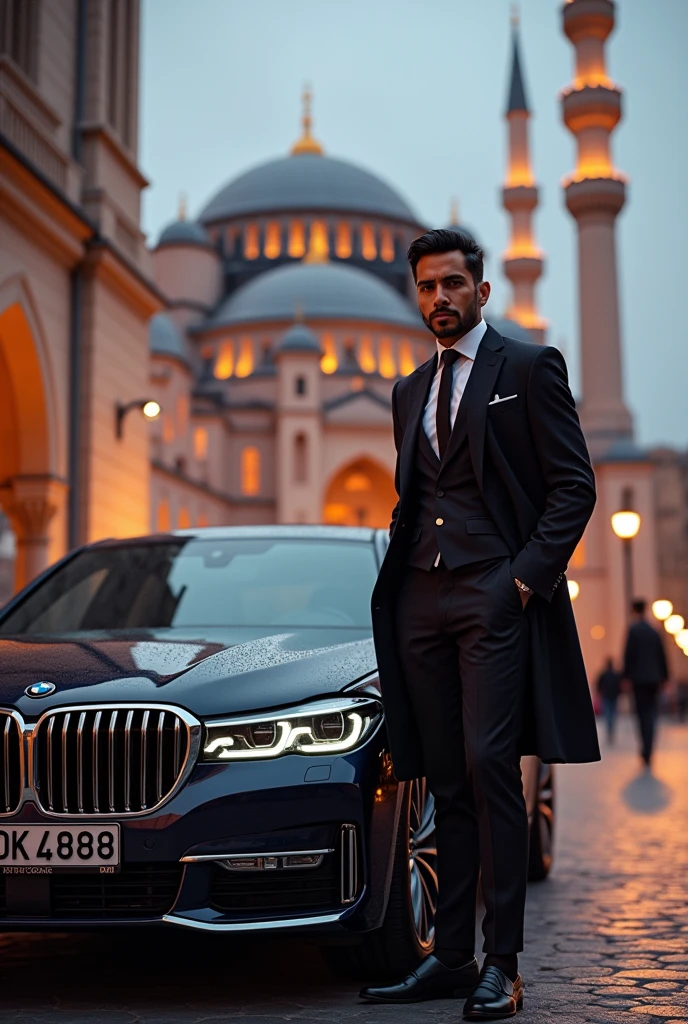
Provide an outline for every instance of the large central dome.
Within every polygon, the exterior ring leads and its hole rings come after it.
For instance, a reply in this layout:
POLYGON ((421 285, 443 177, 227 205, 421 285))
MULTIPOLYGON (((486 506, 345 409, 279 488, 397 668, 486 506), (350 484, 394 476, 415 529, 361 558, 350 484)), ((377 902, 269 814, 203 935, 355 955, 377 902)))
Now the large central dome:
POLYGON ((245 216, 286 211, 326 211, 377 216, 418 225, 418 218, 411 208, 392 187, 371 173, 350 163, 315 153, 299 153, 260 165, 246 172, 226 185, 213 197, 200 214, 199 220, 205 224, 245 216))

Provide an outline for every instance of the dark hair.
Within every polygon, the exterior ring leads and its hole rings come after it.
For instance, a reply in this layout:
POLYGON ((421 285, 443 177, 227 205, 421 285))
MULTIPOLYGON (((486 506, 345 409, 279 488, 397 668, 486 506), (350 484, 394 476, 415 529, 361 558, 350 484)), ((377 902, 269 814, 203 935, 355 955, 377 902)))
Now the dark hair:
POLYGON ((645 613, 647 605, 646 599, 634 599, 632 602, 632 610, 637 614, 641 615, 645 613))
POLYGON ((484 251, 475 241, 472 237, 463 231, 451 229, 436 229, 427 232, 415 239, 408 249, 407 256, 415 281, 417 264, 421 258, 427 255, 459 251, 464 254, 466 266, 470 271, 476 286, 483 281, 484 263, 484 251))

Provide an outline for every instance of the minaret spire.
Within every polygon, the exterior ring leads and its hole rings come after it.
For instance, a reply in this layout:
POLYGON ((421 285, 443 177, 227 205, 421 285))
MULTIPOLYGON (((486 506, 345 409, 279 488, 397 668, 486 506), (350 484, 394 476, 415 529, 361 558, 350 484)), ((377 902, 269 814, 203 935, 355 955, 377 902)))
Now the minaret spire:
POLYGON ((313 95, 310 86, 305 85, 302 95, 302 135, 293 145, 291 149, 291 155, 309 154, 314 155, 323 155, 323 146, 311 135, 312 127, 312 118, 311 107, 313 95))
POLYGON ((505 116, 508 127, 508 167, 503 192, 503 204, 512 219, 509 244, 503 258, 504 273, 512 285, 512 297, 506 315, 530 331, 536 341, 544 344, 546 323, 538 314, 535 297, 535 285, 542 273, 543 261, 542 254, 534 239, 532 216, 538 204, 538 192, 531 167, 528 136, 528 123, 530 113, 527 102, 519 46, 519 18, 517 8, 512 8, 512 64, 505 116))

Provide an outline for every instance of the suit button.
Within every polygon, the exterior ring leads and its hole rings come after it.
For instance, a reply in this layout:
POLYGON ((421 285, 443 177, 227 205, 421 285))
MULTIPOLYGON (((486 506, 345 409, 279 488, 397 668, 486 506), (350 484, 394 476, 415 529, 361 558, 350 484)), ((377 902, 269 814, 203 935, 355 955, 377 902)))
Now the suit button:
POLYGON ((436 521, 435 520, 437 526, 441 526, 445 523, 444 522, 443 518, 439 517, 441 518, 437 518, 436 521))
POLYGON ((445 494, 445 492, 441 489, 436 491, 436 496, 440 498, 443 498, 445 494))

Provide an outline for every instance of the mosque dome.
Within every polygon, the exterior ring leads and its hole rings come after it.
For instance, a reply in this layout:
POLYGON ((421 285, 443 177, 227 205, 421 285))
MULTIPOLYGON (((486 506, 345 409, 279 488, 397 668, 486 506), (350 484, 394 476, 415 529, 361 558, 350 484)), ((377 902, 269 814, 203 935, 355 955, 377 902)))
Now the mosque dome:
POLYGON ((322 350, 317 337, 314 332, 307 327, 304 323, 295 322, 284 334, 279 340, 276 348, 278 352, 307 353, 313 353, 319 356, 322 355, 322 350))
POLYGON ((154 315, 149 322, 149 347, 152 354, 165 356, 179 360, 188 366, 189 360, 183 336, 176 324, 168 314, 161 312, 154 315))
POLYGON ((240 287, 226 299, 208 326, 229 326, 237 324, 276 321, 292 321, 296 310, 307 320, 358 320, 389 324, 418 329, 423 324, 416 310, 392 287, 366 271, 340 263, 312 263, 300 262, 269 270, 240 287))
POLYGON ((197 222, 180 219, 173 222, 163 229, 157 243, 157 247, 172 244, 183 244, 199 245, 207 247, 211 244, 203 226, 197 222))

